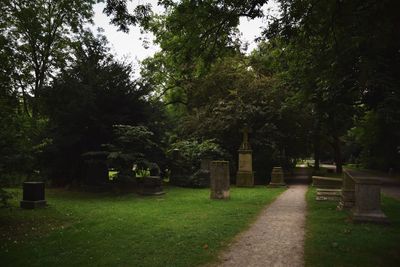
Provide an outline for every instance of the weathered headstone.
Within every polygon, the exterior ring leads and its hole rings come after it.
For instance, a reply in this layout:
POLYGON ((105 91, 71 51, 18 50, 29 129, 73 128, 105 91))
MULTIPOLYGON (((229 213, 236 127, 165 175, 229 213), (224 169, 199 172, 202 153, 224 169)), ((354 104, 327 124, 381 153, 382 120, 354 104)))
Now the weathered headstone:
POLYGON ((23 199, 20 203, 20 207, 23 208, 28 209, 32 209, 46 206, 45 193, 45 186, 44 182, 24 182, 23 185, 23 199))
POLYGON ((190 187, 199 188, 210 187, 210 166, 212 159, 206 158, 207 159, 202 159, 201 162, 200 169, 191 175, 189 179, 190 187))
POLYGON ((282 187, 286 186, 286 184, 284 180, 284 176, 283 169, 280 167, 273 167, 273 169, 271 175, 271 180, 267 187, 273 188, 278 187, 282 187))
POLYGON ((229 166, 229 162, 227 161, 212 161, 210 165, 210 175, 211 181, 210 183, 211 187, 211 191, 210 198, 213 199, 228 199, 230 196, 230 181, 229 166))
POLYGON ((248 134, 250 130, 246 125, 242 131, 243 135, 243 140, 241 145, 238 151, 239 155, 238 160, 239 158, 238 171, 236 177, 236 185, 239 187, 250 187, 254 186, 254 173, 252 167, 252 152, 250 144, 248 140, 248 134))

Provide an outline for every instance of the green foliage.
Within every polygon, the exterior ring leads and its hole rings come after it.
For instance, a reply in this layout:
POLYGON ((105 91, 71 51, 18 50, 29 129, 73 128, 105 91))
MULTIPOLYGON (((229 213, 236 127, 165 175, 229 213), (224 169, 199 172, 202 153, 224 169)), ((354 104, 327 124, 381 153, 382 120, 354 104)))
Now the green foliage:
POLYGON ((221 148, 221 146, 212 139, 207 139, 202 141, 198 141, 194 139, 187 140, 179 141, 170 145, 171 147, 168 153, 169 158, 172 159, 174 150, 177 149, 179 150, 180 157, 183 161, 183 165, 181 168, 185 169, 187 174, 191 174, 195 171, 200 167, 200 163, 202 159, 226 159, 228 156, 225 150, 221 148))
POLYGON ((378 169, 386 171, 391 168, 395 169, 396 167, 400 166, 400 153, 399 149, 400 145, 399 141, 400 135, 400 126, 399 122, 393 121, 387 121, 387 116, 385 119, 380 112, 371 111, 367 111, 361 119, 357 120, 355 127, 350 130, 348 134, 348 146, 355 145, 355 149, 351 150, 353 158, 357 158, 364 167, 372 169, 378 169))
POLYGON ((143 178, 141 177, 146 177, 150 176, 150 170, 148 169, 137 169, 139 170, 135 170, 136 177, 143 178))
POLYGON ((0 204, 3 206, 0 206, 0 208, 2 207, 6 207, 10 206, 9 201, 13 197, 11 193, 2 189, 1 187, 0 190, 0 204))
POLYGON ((154 134, 145 127, 144 126, 114 125, 114 135, 113 142, 105 146, 111 151, 108 157, 110 164, 120 171, 120 174, 124 175, 132 170, 137 174, 135 175, 141 177, 150 175, 150 161, 159 161, 163 159, 163 152, 154 139, 154 134))
MULTIPOLYGON (((0 11, 2 15, 0 21, 0 31, 10 45, 8 47, 12 50, 13 56, 13 68, 12 73, 13 81, 12 85, 15 92, 22 91, 22 97, 25 105, 31 105, 32 116, 37 117, 39 105, 39 99, 43 89, 48 82, 55 71, 64 68, 70 60, 72 37, 76 34, 83 31, 83 27, 86 22, 90 21, 93 14, 92 7, 96 0, 87 1, 77 0, 48 1, 40 0, 31 1, 17 0, 6 0, 0 2, 0 11)), ((29 112, 27 107, 24 112, 29 112)))

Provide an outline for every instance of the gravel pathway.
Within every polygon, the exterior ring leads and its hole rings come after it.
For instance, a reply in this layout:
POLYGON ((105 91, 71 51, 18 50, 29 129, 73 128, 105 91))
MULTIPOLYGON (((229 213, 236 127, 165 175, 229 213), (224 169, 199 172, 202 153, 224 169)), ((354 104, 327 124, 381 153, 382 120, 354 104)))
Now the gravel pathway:
POLYGON ((304 262, 303 258, 304 252, 304 232, 306 208, 305 194, 307 190, 307 185, 291 185, 290 188, 283 193, 270 205, 264 209, 254 224, 246 231, 239 235, 227 250, 220 255, 220 263, 213 266, 235 266, 239 267, 254 266, 288 266, 292 267, 297 266, 304 266, 304 262))
POLYGON ((400 200, 400 186, 398 185, 390 185, 392 186, 383 185, 382 188, 382 192, 387 195, 398 200, 400 200))

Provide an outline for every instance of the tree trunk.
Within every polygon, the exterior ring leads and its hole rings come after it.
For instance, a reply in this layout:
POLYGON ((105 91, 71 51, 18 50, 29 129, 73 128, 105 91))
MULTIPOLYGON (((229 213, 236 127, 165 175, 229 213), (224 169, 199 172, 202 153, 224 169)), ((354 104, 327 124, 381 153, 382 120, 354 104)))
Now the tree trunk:
POLYGON ((314 170, 319 170, 320 168, 320 136, 318 135, 317 134, 314 138, 314 170))
POLYGON ((320 122, 317 118, 316 123, 316 124, 314 127, 313 143, 314 147, 314 170, 316 170, 316 171, 320 169, 320 155, 321 143, 320 126, 320 122))
POLYGON ((341 142, 339 137, 335 136, 333 136, 333 146, 335 158, 336 168, 336 173, 341 174, 343 170, 343 164, 341 148, 341 142))

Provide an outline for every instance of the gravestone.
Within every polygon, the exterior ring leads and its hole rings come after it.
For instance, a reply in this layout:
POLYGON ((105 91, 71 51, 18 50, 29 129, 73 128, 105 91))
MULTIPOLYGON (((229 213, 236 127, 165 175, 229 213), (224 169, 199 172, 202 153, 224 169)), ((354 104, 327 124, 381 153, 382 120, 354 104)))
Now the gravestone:
POLYGON ((244 129, 242 130, 243 136, 243 140, 241 145, 238 151, 239 155, 238 160, 239 158, 238 171, 236 177, 236 185, 239 187, 250 187, 254 186, 254 173, 252 167, 252 152, 250 144, 248 140, 248 134, 251 130, 245 125, 244 129))
POLYGON ((273 167, 273 169, 271 175, 271 182, 266 186, 270 188, 281 187, 285 187, 286 185, 284 178, 283 169, 280 167, 273 167))
POLYGON ((206 171, 210 171, 210 166, 212 159, 208 158, 205 158, 201 160, 201 162, 200 169, 206 171))
POLYGON ((228 199, 230 195, 230 181, 229 166, 229 162, 227 161, 212 161, 210 165, 210 187, 211 191, 210 196, 211 199, 228 199))
POLYGON ((170 165, 170 169, 171 171, 170 175, 170 179, 169 181, 171 185, 181 186, 185 186, 187 182, 187 178, 191 175, 188 172, 184 162, 183 158, 179 149, 174 149, 172 152, 172 161, 170 165))
POLYGON ((85 185, 94 186, 104 185, 105 183, 109 182, 109 171, 107 163, 107 158, 109 153, 105 151, 93 151, 82 154, 85 165, 85 172, 84 181, 85 185))
POLYGON ((44 182, 24 182, 23 185, 23 199, 20 203, 20 207, 26 209, 32 209, 46 206, 45 193, 45 186, 44 182))
POLYGON ((163 190, 162 183, 162 179, 158 176, 146 176, 144 177, 138 178, 137 189, 137 193, 141 195, 162 195, 166 193, 163 190))

